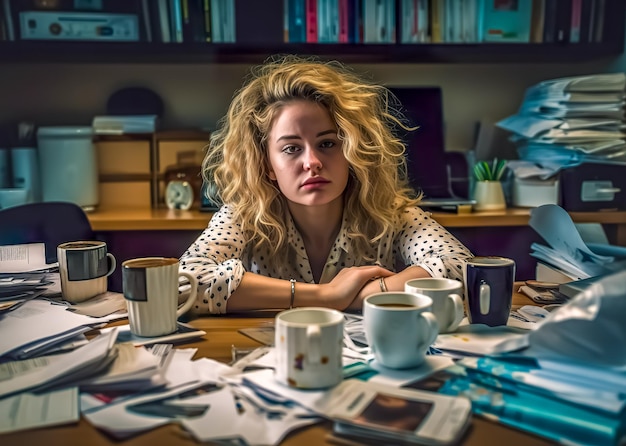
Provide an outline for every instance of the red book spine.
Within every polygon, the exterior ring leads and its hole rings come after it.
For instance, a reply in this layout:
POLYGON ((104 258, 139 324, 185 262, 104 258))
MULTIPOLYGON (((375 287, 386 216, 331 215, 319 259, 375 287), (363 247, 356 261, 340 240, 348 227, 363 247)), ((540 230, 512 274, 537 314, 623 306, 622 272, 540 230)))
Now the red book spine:
POLYGON ((306 39, 307 43, 318 43, 317 13, 317 0, 306 0, 306 39))
POLYGON ((338 39, 339 43, 349 43, 349 30, 348 32, 349 24, 349 15, 348 0, 339 0, 339 32, 338 39))

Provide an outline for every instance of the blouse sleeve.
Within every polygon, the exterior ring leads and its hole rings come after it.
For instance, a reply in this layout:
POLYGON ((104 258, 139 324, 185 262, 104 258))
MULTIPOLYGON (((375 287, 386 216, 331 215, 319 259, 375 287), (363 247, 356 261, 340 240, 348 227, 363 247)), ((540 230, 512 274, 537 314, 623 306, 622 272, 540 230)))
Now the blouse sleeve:
POLYGON ((463 269, 465 261, 473 256, 469 249, 426 213, 417 206, 406 210, 404 216, 404 221, 402 229, 396 238, 397 248, 406 265, 419 266, 429 272, 432 277, 440 277, 463 280, 463 269))
MULTIPOLYGON (((245 243, 243 235, 239 227, 232 222, 232 215, 228 208, 224 206, 214 214, 208 226, 184 253, 180 259, 181 271, 185 271, 195 276, 198 281, 198 293, 193 311, 198 314, 218 314, 226 312, 227 300, 241 282, 245 270, 242 260, 242 254, 245 243)), ((190 290, 189 281, 184 281, 179 288, 179 300, 185 300, 189 294, 190 290)))

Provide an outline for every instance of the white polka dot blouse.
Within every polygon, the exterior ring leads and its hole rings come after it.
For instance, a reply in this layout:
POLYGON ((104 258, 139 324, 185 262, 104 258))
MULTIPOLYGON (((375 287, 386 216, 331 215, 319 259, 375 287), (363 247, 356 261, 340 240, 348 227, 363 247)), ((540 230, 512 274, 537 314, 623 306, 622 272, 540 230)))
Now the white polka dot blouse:
MULTIPOLYGON (((255 249, 232 219, 232 212, 224 206, 214 214, 207 227, 181 257, 181 269, 190 273, 198 279, 199 287, 197 299, 194 310, 195 314, 218 314, 227 312, 228 299, 240 283, 245 271, 288 280, 293 278, 301 282, 315 283, 302 239, 291 218, 288 223, 289 254, 280 273, 268 264, 270 253, 255 249)), ((434 277, 446 277, 462 281, 464 261, 473 255, 458 239, 417 206, 406 210, 399 227, 382 239, 377 247, 373 247, 369 257, 378 259, 370 262, 354 257, 351 253, 351 241, 343 225, 326 261, 320 283, 328 283, 342 268, 375 263, 394 272, 398 264, 422 267, 434 277), (394 245, 391 251, 385 248, 390 244, 394 245)), ((181 282, 181 299, 185 298, 190 286, 181 282)))

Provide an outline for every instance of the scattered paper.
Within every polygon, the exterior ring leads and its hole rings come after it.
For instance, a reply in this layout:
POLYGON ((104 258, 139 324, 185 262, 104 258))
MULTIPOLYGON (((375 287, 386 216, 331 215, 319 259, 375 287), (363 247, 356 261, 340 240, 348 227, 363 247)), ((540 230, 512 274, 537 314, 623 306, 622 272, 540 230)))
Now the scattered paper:
POLYGON ((45 245, 42 243, 36 243, 32 244, 6 245, 0 246, 0 273, 11 273, 28 272, 46 270, 58 266, 58 263, 52 264, 46 264, 45 253, 45 245))
POLYGON ((79 419, 78 388, 73 386, 68 388, 35 394, 29 392, 25 392, 12 396, 0 399, 0 433, 5 433, 29 429, 65 424, 77 423, 79 419))

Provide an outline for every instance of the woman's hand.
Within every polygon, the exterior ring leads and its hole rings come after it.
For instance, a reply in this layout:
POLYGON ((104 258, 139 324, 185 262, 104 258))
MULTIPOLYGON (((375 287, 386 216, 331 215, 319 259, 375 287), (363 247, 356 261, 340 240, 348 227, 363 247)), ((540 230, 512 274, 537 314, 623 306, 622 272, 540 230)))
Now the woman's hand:
MULTIPOLYGON (((342 311, 348 308, 352 308, 353 301, 358 300, 357 297, 363 288, 371 281, 380 277, 387 277, 393 275, 394 273, 382 267, 373 265, 374 266, 364 266, 345 268, 340 271, 329 283, 319 285, 322 289, 321 296, 322 300, 321 304, 327 307, 337 309, 342 311)), ((359 310, 362 304, 361 305, 360 299, 357 305, 359 310)), ((378 281, 376 285, 378 288, 378 281)))
MULTIPOLYGON (((417 278, 430 277, 430 274, 422 268, 418 266, 410 266, 396 274, 392 273, 385 276, 381 274, 381 276, 385 278, 385 286, 388 291, 404 291, 404 285, 407 280, 417 278)), ((379 281, 376 280, 365 284, 348 308, 350 310, 362 310, 363 304, 363 300, 368 296, 382 291, 379 281)))

